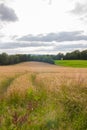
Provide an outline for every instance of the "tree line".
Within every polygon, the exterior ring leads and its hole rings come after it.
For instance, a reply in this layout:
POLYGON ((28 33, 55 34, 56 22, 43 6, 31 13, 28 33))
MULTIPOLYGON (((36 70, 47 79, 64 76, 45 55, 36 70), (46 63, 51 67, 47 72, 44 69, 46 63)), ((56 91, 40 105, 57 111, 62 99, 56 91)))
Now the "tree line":
POLYGON ((6 53, 4 53, 0 54, 0 65, 9 65, 16 64, 21 62, 30 61, 34 61, 45 62, 49 63, 54 64, 54 60, 62 60, 60 59, 67 60, 81 60, 79 59, 83 60, 87 60, 87 50, 80 51, 78 50, 74 50, 76 51, 65 53, 67 54, 59 53, 56 55, 37 55, 25 54, 21 54, 9 55, 6 53))
POLYGON ((10 65, 20 63, 20 62, 33 61, 45 62, 49 63, 54 64, 54 61, 50 55, 34 55, 26 54, 22 54, 8 55, 7 53, 3 53, 1 54, 0 55, 0 65, 10 65))
POLYGON ((54 57, 55 60, 61 60, 59 59, 70 60, 87 60, 87 50, 80 51, 78 50, 74 50, 76 51, 69 52, 64 55, 63 53, 59 53, 55 56, 54 57))

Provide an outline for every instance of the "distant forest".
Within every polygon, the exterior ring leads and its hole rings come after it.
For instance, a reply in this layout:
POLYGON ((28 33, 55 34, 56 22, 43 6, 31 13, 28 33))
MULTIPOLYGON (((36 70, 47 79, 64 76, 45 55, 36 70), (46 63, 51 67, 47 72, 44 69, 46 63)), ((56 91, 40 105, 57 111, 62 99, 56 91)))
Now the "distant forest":
POLYGON ((16 64, 21 62, 30 61, 34 61, 45 62, 49 63, 54 64, 54 60, 62 60, 60 59, 67 60, 81 60, 79 59, 83 60, 87 60, 87 50, 80 51, 78 50, 74 50, 76 51, 66 53, 65 56, 63 53, 59 53, 56 55, 37 55, 25 54, 21 54, 9 55, 6 53, 4 53, 0 54, 0 65, 9 65, 16 64))

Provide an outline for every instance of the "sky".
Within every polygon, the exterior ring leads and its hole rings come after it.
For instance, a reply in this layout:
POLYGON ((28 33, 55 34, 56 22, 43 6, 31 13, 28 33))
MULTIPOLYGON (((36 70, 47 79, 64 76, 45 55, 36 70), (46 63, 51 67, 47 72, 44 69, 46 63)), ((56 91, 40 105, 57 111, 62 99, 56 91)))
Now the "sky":
POLYGON ((59 52, 64 53, 70 52, 75 50, 79 50, 81 51, 87 49, 87 0, 36 0, 0 0, 0 53, 5 52, 9 54, 58 54, 59 52))

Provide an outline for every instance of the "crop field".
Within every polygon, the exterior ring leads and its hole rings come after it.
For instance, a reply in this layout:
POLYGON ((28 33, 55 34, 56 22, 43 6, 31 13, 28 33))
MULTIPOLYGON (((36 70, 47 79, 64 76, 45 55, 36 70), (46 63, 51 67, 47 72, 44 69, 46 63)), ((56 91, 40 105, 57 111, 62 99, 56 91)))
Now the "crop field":
POLYGON ((55 60, 55 64, 61 66, 75 67, 80 68, 87 68, 87 60, 55 60))
POLYGON ((63 67, 55 65, 51 65, 46 63, 36 62, 24 62, 26 63, 21 63, 16 65, 6 66, 0 66, 0 130, 87 130, 87 68, 77 68, 63 67))

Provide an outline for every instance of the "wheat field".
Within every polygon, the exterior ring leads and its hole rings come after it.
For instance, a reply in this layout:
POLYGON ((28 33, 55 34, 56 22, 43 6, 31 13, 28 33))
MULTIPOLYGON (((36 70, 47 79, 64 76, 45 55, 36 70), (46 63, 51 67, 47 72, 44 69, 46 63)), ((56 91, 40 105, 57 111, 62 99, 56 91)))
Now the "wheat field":
POLYGON ((87 69, 85 68, 76 68, 62 67, 45 63, 35 62, 24 62, 26 63, 21 63, 16 65, 6 66, 0 66, 0 130, 87 130, 87 69))

